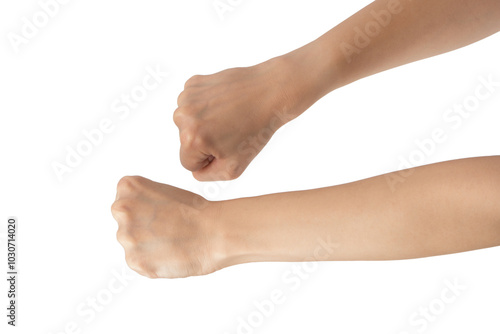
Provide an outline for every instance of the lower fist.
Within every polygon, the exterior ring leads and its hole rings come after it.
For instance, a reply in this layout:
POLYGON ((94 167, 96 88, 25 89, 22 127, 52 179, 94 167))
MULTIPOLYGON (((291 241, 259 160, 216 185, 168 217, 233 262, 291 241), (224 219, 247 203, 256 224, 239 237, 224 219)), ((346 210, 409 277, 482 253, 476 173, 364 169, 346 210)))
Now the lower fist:
POLYGON ((139 176, 125 176, 119 182, 117 188, 117 195, 111 209, 113 216, 118 223, 117 239, 124 248, 126 261, 130 268, 142 275, 152 278, 174 278, 208 274, 218 269, 215 256, 215 243, 217 239, 217 230, 212 224, 214 216, 209 209, 211 203, 200 196, 172 186, 155 182, 139 176))

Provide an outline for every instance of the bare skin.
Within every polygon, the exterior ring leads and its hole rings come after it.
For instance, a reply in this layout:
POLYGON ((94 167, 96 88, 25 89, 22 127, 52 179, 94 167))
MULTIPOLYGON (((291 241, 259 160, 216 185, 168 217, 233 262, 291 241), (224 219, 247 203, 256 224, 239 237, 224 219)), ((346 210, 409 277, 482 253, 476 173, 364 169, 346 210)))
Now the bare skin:
MULTIPOLYGON (((119 225, 117 237, 124 248, 127 262, 132 269, 145 276, 172 278, 207 274, 235 264, 260 261, 397 260, 454 253, 500 245, 500 156, 450 161, 416 168, 410 172, 396 172, 333 187, 216 202, 211 202, 193 193, 136 176, 120 179, 112 212, 119 225)), ((239 176, 265 145, 277 129, 301 114, 325 94, 359 79, 394 67, 456 49, 484 38, 500 30, 500 2, 496 0, 377 0, 316 40, 290 53, 248 68, 229 69, 212 75, 191 77, 179 97, 174 119, 180 131, 182 164, 199 180, 229 180, 239 176), (358 31, 372 25, 379 21, 379 31, 371 35, 369 42, 359 43, 358 31)))
POLYGON ((272 136, 277 129, 301 114, 319 99, 333 90, 365 77, 405 64, 460 48, 500 31, 500 2, 496 0, 377 0, 314 41, 294 51, 251 67, 228 69, 212 75, 196 75, 188 80, 178 99, 178 107, 174 113, 174 121, 179 128, 181 145, 180 154, 181 163, 200 181, 227 180, 239 177, 272 136), (359 29, 366 35, 365 39, 359 37, 359 29))
POLYGON ((260 261, 290 261, 391 260, 417 258, 461 252, 500 245, 500 156, 493 156, 449 161, 416 168, 395 190, 389 184, 391 177, 400 177, 404 173, 396 172, 346 184, 313 190, 283 193, 215 202, 208 201, 197 195, 181 189, 136 176, 122 178, 118 185, 117 198, 112 207, 112 212, 119 225, 117 237, 124 248, 128 265, 140 274, 153 278, 173 278, 207 274, 232 265, 260 261))

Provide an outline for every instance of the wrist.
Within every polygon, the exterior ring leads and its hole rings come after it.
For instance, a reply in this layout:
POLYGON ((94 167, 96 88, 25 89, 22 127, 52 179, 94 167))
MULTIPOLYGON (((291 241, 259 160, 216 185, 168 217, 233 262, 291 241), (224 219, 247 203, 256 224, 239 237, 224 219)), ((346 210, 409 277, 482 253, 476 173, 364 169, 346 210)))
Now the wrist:
POLYGON ((257 118, 262 122, 261 126, 270 130, 273 134, 277 129, 300 115, 322 97, 340 86, 339 68, 344 65, 338 59, 338 53, 333 52, 330 41, 320 38, 300 48, 288 53, 268 60, 252 67, 251 71, 256 71, 266 83, 269 94, 262 97, 266 102, 267 107, 262 109, 257 118))
POLYGON ((216 202, 211 202, 211 210, 218 213, 212 216, 216 217, 212 224, 213 230, 216 231, 213 246, 213 258, 218 269, 238 264, 253 262, 276 261, 300 261, 311 255, 310 246, 316 244, 317 238, 315 229, 309 224, 305 224, 301 219, 295 219, 299 214, 289 206, 298 207, 301 200, 295 193, 289 194, 275 194, 216 202))
POLYGON ((339 240, 331 230, 330 224, 325 224, 325 220, 321 218, 321 206, 317 206, 325 196, 324 191, 315 190, 274 194, 217 202, 213 206, 218 213, 214 228, 218 233, 216 251, 219 268, 227 267, 232 265, 253 262, 276 261, 304 261, 309 259, 320 260, 334 259, 339 240))
POLYGON ((282 244, 282 240, 276 240, 278 230, 282 229, 275 223, 280 220, 277 214, 273 215, 268 210, 269 203, 267 196, 253 197, 214 202, 210 203, 210 211, 215 212, 212 216, 217 218, 211 223, 214 233, 212 253, 215 265, 219 269, 243 263, 273 261, 291 261, 288 257, 289 248, 282 244))
POLYGON ((338 54, 332 47, 332 42, 323 37, 321 37, 316 40, 282 56, 277 57, 285 70, 290 73, 289 79, 290 83, 291 95, 297 96, 298 103, 296 107, 296 111, 299 115, 306 110, 318 100, 335 89, 341 86, 340 71, 343 66, 342 59, 339 59, 338 54))
POLYGON ((255 249, 251 251, 249 242, 250 232, 248 229, 249 215, 245 212, 234 212, 239 209, 234 207, 244 198, 236 200, 218 201, 210 202, 204 215, 211 218, 209 224, 211 232, 211 257, 217 269, 221 269, 230 266, 260 260, 256 258, 255 249))

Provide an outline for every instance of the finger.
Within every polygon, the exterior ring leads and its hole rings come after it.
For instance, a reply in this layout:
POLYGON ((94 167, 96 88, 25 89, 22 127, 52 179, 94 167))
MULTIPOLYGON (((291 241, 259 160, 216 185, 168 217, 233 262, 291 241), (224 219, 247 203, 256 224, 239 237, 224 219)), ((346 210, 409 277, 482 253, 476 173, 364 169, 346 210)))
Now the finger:
POLYGON ((222 181, 231 180, 235 179, 240 176, 243 170, 239 166, 236 161, 227 160, 223 159, 218 159, 214 158, 212 162, 203 168, 193 172, 193 177, 199 181, 222 181))
POLYGON ((111 212, 114 219, 120 224, 127 224, 132 221, 132 217, 134 210, 134 204, 132 200, 128 199, 118 199, 112 204, 111 208, 111 212))
POLYGON ((119 199, 120 197, 124 197, 128 196, 132 194, 136 191, 138 179, 139 181, 140 177, 136 176, 124 176, 118 181, 116 189, 116 194, 115 201, 119 199))
POLYGON ((207 75, 195 75, 191 77, 185 82, 184 89, 190 87, 202 85, 205 80, 206 76, 207 75))
POLYGON ((137 240, 134 238, 130 228, 126 227, 119 227, 116 233, 116 238, 119 243, 126 249, 129 247, 133 247, 137 244, 137 240))
POLYGON ((194 149, 187 149, 183 146, 181 146, 180 153, 180 160, 183 167, 190 171, 194 172, 199 170, 209 165, 213 159, 213 156, 209 154, 206 154, 194 149))
POLYGON ((126 252, 125 257, 126 262, 130 269, 131 269, 139 274, 143 276, 148 276, 146 271, 143 266, 144 261, 141 261, 137 255, 131 255, 126 252))
POLYGON ((188 93, 187 94, 185 90, 184 90, 178 95, 177 102, 177 106, 180 107, 181 107, 184 101, 186 101, 186 100, 188 93))

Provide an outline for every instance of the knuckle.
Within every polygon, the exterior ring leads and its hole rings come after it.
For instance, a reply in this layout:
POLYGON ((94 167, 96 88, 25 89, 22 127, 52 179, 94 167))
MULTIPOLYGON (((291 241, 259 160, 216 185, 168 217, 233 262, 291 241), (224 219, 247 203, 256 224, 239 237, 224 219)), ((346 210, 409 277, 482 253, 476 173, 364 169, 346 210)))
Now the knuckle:
POLYGON ((119 181, 117 185, 117 190, 119 191, 123 191, 132 190, 134 187, 135 182, 134 177, 135 176, 123 176, 119 181))
POLYGON ((118 241, 121 245, 125 247, 136 246, 137 244, 137 239, 134 235, 134 234, 122 228, 119 228, 116 234, 116 237, 118 241))
POLYGON ((191 116, 193 117, 197 115, 198 113, 202 108, 202 104, 198 102, 191 102, 193 103, 188 103, 179 108, 182 116, 191 116))
POLYGON ((225 169, 229 180, 232 180, 237 178, 242 174, 243 170, 242 166, 236 161, 230 161, 227 165, 225 169))
POLYGON ((120 218, 120 222, 127 222, 131 220, 132 213, 134 210, 135 205, 135 201, 128 199, 124 198, 126 199, 119 199, 114 202, 111 207, 111 210, 114 215, 119 215, 121 219, 120 218))
POLYGON ((182 91, 179 95, 177 99, 177 105, 180 107, 181 106, 183 101, 185 101, 186 97, 186 90, 185 90, 183 91, 182 91))
POLYGON ((192 98, 194 94, 196 91, 196 89, 191 87, 187 87, 178 95, 177 99, 177 103, 178 107, 184 106, 185 105, 189 105, 190 103, 193 99, 192 98))
POLYGON ((126 252, 125 257, 126 262, 128 266, 132 269, 136 271, 143 271, 144 263, 144 262, 135 252, 131 254, 130 252, 126 252))
POLYGON ((119 193, 122 192, 132 192, 137 191, 138 188, 144 183, 146 179, 140 176, 135 175, 133 176, 125 176, 120 179, 117 185, 117 190, 119 193))
POLYGON ((180 159, 181 165, 186 169, 190 171, 192 171, 196 169, 196 161, 195 161, 189 157, 182 151, 181 150, 180 159))
POLYGON ((117 199, 112 205, 112 211, 117 212, 128 212, 132 211, 134 202, 132 200, 128 199, 117 199))
POLYGON ((143 272, 145 277, 146 276, 147 278, 154 279, 159 278, 158 274, 153 270, 149 270, 151 269, 147 270, 144 270, 143 272))
POLYGON ((190 103, 186 102, 181 106, 180 106, 174 111, 173 116, 174 123, 179 127, 184 124, 195 124, 199 121, 197 115, 200 113, 198 112, 204 108, 204 106, 202 103, 190 103))
POLYGON ((197 85, 201 84, 203 77, 202 75, 194 75, 187 80, 185 84, 185 88, 188 87, 197 85))
POLYGON ((148 278, 159 278, 159 276, 156 271, 152 269, 150 265, 145 261, 143 256, 142 256, 136 252, 132 253, 126 253, 125 255, 125 259, 128 266, 133 270, 148 278))
POLYGON ((199 147, 202 142, 201 143, 201 138, 199 135, 200 131, 198 127, 196 127, 192 126, 192 127, 186 129, 180 133, 180 138, 181 146, 182 146, 188 149, 193 148, 199 147))
POLYGON ((178 108, 174 111, 173 116, 173 120, 175 124, 179 127, 181 126, 183 119, 185 119, 186 115, 183 108, 178 108))

